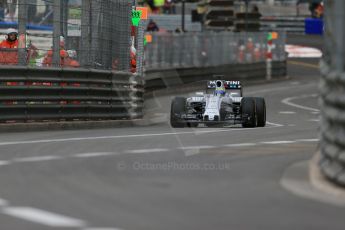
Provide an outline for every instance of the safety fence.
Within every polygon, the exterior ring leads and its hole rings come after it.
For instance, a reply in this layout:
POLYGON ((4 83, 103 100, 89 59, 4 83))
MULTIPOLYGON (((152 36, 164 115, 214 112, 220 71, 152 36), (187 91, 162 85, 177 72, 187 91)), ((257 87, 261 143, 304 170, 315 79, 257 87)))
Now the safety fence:
MULTIPOLYGON (((262 62, 257 63, 235 64, 230 64, 210 67, 184 68, 152 70, 147 70, 145 78, 146 82, 145 85, 145 89, 149 91, 156 89, 167 88, 177 88, 182 85, 192 83, 196 87, 201 86, 201 89, 204 89, 205 81, 217 78, 221 75, 224 80, 239 80, 246 84, 250 82, 266 79, 266 63, 262 62)), ((287 65, 286 61, 276 61, 272 63, 272 79, 284 77, 287 75, 287 65)))
MULTIPOLYGON (((0 65, 10 65, 48 67, 77 67, 108 70, 126 71, 130 71, 131 47, 137 45, 132 43, 131 38, 131 13, 133 5, 133 1, 129 0, 79 0, 71 1, 65 0, 43 1, 37 1, 17 0, 10 4, 8 11, 13 10, 6 18, 8 26, 12 26, 19 31, 18 43, 18 47, 10 47, 17 48, 18 57, 10 59, 1 57, 6 56, 8 50, 0 50, 0 65), (37 27, 47 29, 40 33, 35 33, 32 29, 37 27)), ((7 29, 0 29, 0 33, 4 40, 7 35, 7 29)))
POLYGON ((80 120, 111 120, 134 119, 142 117, 144 85, 142 74, 144 50, 144 21, 137 27, 132 26, 131 16, 134 2, 130 0, 74 0, 35 1, 19 0, 13 2, 11 20, 9 24, 15 28, 8 29, 0 29, 4 42, 0 46, 0 123, 11 122, 80 120), (31 29, 36 28, 46 28, 38 33, 31 29), (40 9, 41 14, 36 11, 40 9))
POLYGON ((321 128, 321 154, 320 167, 325 176, 332 181, 340 185, 345 186, 345 104, 345 98, 344 94, 345 90, 345 45, 344 47, 345 31, 344 23, 345 17, 345 2, 342 0, 325 1, 325 8, 326 14, 325 23, 325 51, 323 61, 321 66, 322 78, 320 86, 321 92, 322 117, 321 128))
POLYGON ((144 83, 141 76, 135 75, 128 73, 115 72, 102 70, 90 69, 48 68, 48 69, 25 67, 0 67, 0 122, 4 122, 19 121, 24 122, 31 121, 55 121, 68 120, 127 119, 142 118, 144 83))
POLYGON ((299 34, 304 34, 305 32, 305 23, 306 17, 302 17, 298 16, 294 17, 288 16, 262 16, 260 20, 261 27, 261 31, 278 31, 276 30, 284 31, 288 33, 299 34))
MULTIPOLYGON (((211 67, 232 64, 240 64, 265 62, 267 51, 267 41, 268 33, 263 32, 257 33, 210 32, 205 32, 201 33, 189 33, 181 34, 177 33, 161 34, 153 34, 152 37, 153 42, 148 44, 145 56, 146 58, 146 70, 159 69, 190 68, 195 67, 211 67)), ((274 42, 274 48, 272 51, 273 61, 286 61, 285 45, 286 33, 280 33, 278 38, 274 42)))

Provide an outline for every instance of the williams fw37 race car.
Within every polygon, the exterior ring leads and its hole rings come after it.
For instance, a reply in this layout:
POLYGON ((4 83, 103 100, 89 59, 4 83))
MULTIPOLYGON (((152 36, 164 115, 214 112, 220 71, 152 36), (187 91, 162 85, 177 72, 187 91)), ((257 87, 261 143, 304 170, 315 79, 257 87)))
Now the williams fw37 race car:
POLYGON ((266 107, 264 98, 256 97, 242 97, 242 86, 240 81, 233 81, 215 80, 213 81, 208 81, 206 93, 200 92, 189 98, 181 97, 174 98, 171 104, 170 122, 172 127, 176 128, 191 127, 196 127, 200 124, 204 124, 208 127, 222 126, 237 125, 241 125, 246 128, 263 127, 266 125, 266 107))

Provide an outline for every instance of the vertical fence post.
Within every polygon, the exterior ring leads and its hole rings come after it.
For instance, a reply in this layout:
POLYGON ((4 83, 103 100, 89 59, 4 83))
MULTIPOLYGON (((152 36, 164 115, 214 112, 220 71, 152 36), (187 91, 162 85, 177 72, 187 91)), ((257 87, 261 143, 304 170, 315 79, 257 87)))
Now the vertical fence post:
POLYGON ((55 67, 60 67, 60 42, 61 30, 61 1, 63 0, 56 0, 54 1, 53 10, 53 55, 53 65, 57 66, 55 67))
POLYGON ((266 64, 266 80, 271 80, 272 78, 272 60, 273 56, 272 52, 273 46, 273 41, 271 37, 271 36, 270 32, 267 39, 267 47, 266 64))
POLYGON ((18 28, 19 40, 24 44, 20 44, 18 51, 18 64, 22 66, 26 65, 26 27, 28 19, 28 11, 27 4, 25 0, 19 0, 18 3, 18 28))
POLYGON ((82 12, 81 29, 80 50, 80 58, 81 66, 88 67, 90 67, 90 57, 91 49, 90 51, 91 41, 90 27, 91 9, 91 0, 82 0, 82 12))

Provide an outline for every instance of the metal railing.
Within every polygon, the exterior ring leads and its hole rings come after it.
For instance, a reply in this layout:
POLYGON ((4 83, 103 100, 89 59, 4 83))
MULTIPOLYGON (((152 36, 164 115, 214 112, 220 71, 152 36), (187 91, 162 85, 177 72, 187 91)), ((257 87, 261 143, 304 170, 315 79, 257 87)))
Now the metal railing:
POLYGON ((12 67, 8 66, 0 68, 0 89, 0 122, 18 121, 20 122, 49 120, 50 121, 73 120, 121 119, 133 119, 142 117, 144 85, 142 77, 128 73, 115 72, 102 70, 57 68, 46 68, 48 69, 25 67, 12 67))
MULTIPOLYGON (((253 33, 213 32, 205 32, 201 33, 190 33, 180 34, 176 33, 162 34, 153 34, 152 43, 148 44, 145 56, 146 58, 146 69, 166 69, 181 68, 204 67, 209 67, 230 64, 238 64, 263 62, 266 60, 267 46, 267 39, 268 33, 253 33)), ((285 45, 286 33, 279 33, 279 39, 274 41, 273 58, 274 61, 286 61, 285 45)))

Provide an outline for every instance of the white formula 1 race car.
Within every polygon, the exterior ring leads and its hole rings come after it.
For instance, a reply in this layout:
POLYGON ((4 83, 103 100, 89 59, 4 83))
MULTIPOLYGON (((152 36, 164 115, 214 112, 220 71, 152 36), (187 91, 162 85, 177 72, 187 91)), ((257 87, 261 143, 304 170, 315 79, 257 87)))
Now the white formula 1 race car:
POLYGON ((256 97, 242 97, 242 87, 240 81, 232 81, 217 80, 213 81, 208 81, 206 93, 199 92, 194 96, 188 98, 182 97, 178 97, 174 98, 171 104, 171 111, 170 120, 171 126, 175 128, 190 127, 196 127, 200 124, 204 124, 209 127, 241 124, 244 128, 263 127, 266 125, 266 107, 264 98, 256 97))

